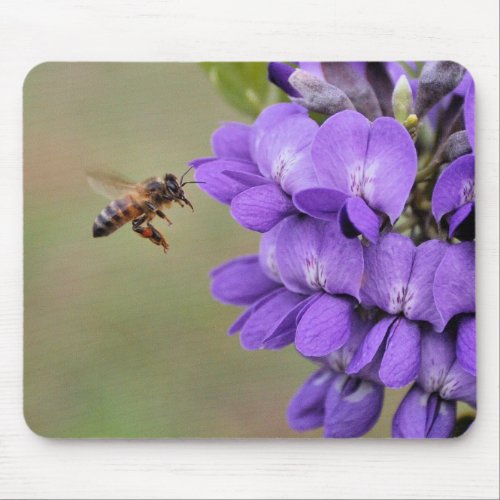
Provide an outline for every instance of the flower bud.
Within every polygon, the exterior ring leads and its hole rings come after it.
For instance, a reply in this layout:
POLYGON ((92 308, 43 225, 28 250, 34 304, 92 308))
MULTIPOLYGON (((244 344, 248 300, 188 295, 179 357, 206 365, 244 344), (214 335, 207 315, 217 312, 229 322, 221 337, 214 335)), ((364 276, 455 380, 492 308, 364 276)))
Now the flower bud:
POLYGON ((392 94, 394 85, 387 69, 387 65, 385 63, 377 62, 367 62, 365 74, 367 79, 376 95, 381 109, 384 116, 393 116, 392 103, 392 94))
POLYGON ((297 69, 289 76, 289 81, 295 90, 299 92, 302 97, 292 97, 292 100, 304 106, 309 110, 327 115, 331 115, 347 109, 354 110, 354 105, 344 92, 336 87, 307 72, 297 69))
POLYGON ((405 75, 401 75, 396 84, 392 96, 392 104, 394 116, 400 123, 404 123, 412 112, 413 98, 412 91, 408 80, 405 75))
POLYGON ((288 65, 277 62, 271 62, 268 66, 268 79, 273 83, 280 88, 287 94, 292 97, 301 97, 300 93, 296 91, 293 87, 289 82, 289 78, 296 69, 288 65))
POLYGON ((356 110, 364 115, 371 121, 383 115, 377 96, 372 87, 364 75, 355 67, 355 63, 339 62, 329 62, 327 63, 322 63, 321 66, 326 81, 343 91, 355 107, 356 110))
POLYGON ((447 162, 451 162, 459 157, 472 152, 466 131, 462 130, 454 133, 450 135, 445 144, 441 157, 443 161, 447 162))
POLYGON ((414 114, 410 114, 407 118, 403 123, 404 127, 407 129, 410 134, 411 137, 415 140, 417 136, 418 128, 420 122, 419 121, 418 117, 414 114))
POLYGON ((450 61, 438 61, 436 62, 429 62, 425 63, 420 76, 415 106, 415 112, 420 119, 428 112, 431 107, 435 104, 443 97, 457 87, 461 81, 465 73, 465 68, 457 63, 450 61))

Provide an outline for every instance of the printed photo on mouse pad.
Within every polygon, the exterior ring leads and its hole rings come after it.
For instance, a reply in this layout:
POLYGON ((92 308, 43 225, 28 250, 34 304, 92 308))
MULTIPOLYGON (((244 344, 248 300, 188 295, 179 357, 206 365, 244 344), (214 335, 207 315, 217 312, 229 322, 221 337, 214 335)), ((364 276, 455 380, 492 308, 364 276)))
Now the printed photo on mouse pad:
POLYGON ((464 434, 476 417, 475 223, 474 171, 475 167, 474 82, 466 68, 454 61, 346 62, 105 63, 49 62, 34 67, 24 80, 24 416, 29 427, 40 436, 63 438, 241 438, 245 437, 350 438, 451 438, 464 434))

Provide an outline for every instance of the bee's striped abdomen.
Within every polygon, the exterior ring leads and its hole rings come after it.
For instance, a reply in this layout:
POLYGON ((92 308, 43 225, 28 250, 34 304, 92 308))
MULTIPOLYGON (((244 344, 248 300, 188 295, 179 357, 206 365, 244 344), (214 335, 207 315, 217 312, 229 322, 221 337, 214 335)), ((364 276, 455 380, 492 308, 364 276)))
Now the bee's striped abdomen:
POLYGON ((115 200, 105 207, 97 217, 95 220, 93 227, 93 236, 96 237, 106 236, 112 233, 128 222, 138 217, 144 213, 143 209, 139 203, 131 196, 127 196, 126 198, 115 200))

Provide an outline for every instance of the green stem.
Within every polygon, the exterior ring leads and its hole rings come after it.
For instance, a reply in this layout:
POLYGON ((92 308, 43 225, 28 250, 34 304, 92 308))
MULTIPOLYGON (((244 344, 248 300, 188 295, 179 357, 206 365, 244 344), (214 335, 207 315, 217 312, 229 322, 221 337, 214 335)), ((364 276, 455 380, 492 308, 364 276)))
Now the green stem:
POLYGON ((427 181, 429 177, 431 177, 434 172, 434 171, 438 165, 436 161, 431 161, 429 164, 417 172, 416 178, 416 182, 418 183, 420 182, 427 181))
POLYGON ((410 216, 407 220, 403 222, 399 225, 396 225, 395 228, 397 231, 401 233, 405 231, 413 228, 418 222, 418 218, 414 216, 410 216))

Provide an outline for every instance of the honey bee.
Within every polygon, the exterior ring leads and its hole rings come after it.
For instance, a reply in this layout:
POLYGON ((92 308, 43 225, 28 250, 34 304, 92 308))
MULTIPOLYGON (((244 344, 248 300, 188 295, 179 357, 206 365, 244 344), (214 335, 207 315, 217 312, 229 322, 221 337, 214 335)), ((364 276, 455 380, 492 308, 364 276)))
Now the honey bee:
POLYGON ((182 207, 187 204, 194 212, 192 204, 185 196, 183 186, 196 181, 184 182, 184 178, 190 169, 178 181, 175 175, 167 173, 164 178, 158 177, 152 177, 140 183, 135 184, 123 179, 120 175, 98 172, 87 172, 87 178, 90 186, 97 192, 113 200, 97 216, 93 225, 93 237, 108 236, 128 222, 132 220, 132 230, 142 237, 163 248, 165 254, 170 246, 162 234, 151 224, 151 220, 157 215, 171 225, 172 223, 162 210, 176 203, 182 207))

